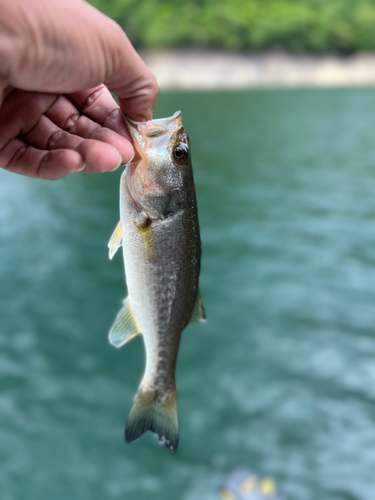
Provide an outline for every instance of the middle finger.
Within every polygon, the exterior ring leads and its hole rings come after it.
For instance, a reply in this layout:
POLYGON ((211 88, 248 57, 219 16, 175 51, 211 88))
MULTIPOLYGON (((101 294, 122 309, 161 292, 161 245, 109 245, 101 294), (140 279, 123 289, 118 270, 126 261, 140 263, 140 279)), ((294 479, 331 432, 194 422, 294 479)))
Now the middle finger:
POLYGON ((127 163, 133 156, 133 147, 128 138, 124 137, 115 131, 103 126, 84 115, 80 114, 79 110, 74 105, 66 96, 60 96, 44 114, 61 129, 72 134, 85 138, 98 140, 112 145, 118 150, 122 158, 123 163, 127 163))

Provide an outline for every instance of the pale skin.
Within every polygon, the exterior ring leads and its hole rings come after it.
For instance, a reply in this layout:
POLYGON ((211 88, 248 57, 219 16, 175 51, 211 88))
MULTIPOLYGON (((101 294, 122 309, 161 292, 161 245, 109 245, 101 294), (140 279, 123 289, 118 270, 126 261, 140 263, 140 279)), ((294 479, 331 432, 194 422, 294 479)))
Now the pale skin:
POLYGON ((145 65, 120 27, 113 21, 82 0, 0 0, 0 168, 16 173, 41 179, 56 180, 75 172, 100 173, 114 170, 121 164, 127 163, 133 157, 133 147, 120 110, 134 120, 143 121, 151 119, 159 88, 154 76, 145 65), (110 90, 117 96, 120 108, 111 95, 110 90))

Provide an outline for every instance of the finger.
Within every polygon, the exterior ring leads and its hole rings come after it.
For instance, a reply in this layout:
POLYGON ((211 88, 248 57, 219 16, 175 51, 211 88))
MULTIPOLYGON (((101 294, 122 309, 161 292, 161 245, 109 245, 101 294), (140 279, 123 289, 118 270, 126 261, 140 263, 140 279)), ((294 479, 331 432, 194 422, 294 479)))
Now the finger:
POLYGON ((29 92, 18 90, 12 90, 4 101, 0 113, 0 149, 12 139, 29 131, 37 124, 41 116, 51 105, 57 98, 56 94, 29 92))
POLYGON ((47 180, 55 180, 60 179, 74 172, 78 171, 84 167, 84 161, 80 154, 72 150, 65 150, 43 151, 27 145, 16 137, 0 150, 0 167, 14 173, 47 180))
POLYGON ((120 153, 121 162, 124 164, 132 159, 134 152, 133 147, 130 142, 109 129, 102 127, 85 116, 82 115, 76 123, 74 127, 69 132, 83 138, 91 139, 109 144, 117 149, 120 153))
POLYGON ((156 78, 148 68, 138 54, 125 34, 118 38, 118 42, 121 42, 121 47, 115 46, 113 51, 108 51, 108 56, 110 59, 106 65, 113 70, 105 77, 104 82, 109 90, 117 96, 121 109, 131 118, 137 121, 146 121, 152 119, 153 112, 159 89, 156 78), (123 53, 123 57, 118 57, 119 49, 123 53))
MULTIPOLYGON (((141 122, 151 120, 153 117, 153 113, 159 90, 158 84, 156 79, 153 75, 149 82, 144 84, 143 88, 136 89, 138 94, 131 97, 126 97, 126 93, 121 89, 117 94, 120 106, 124 113, 132 119, 141 122), (121 96, 125 94, 125 98, 121 96)), ((113 92, 116 93, 114 88, 113 92)))
MULTIPOLYGON (((110 144, 116 148, 121 156, 123 164, 127 163, 133 157, 133 147, 127 133, 127 138, 123 137, 123 118, 120 127, 117 127, 116 120, 112 121, 114 113, 110 113, 109 120, 104 119, 103 122, 106 126, 102 126, 83 115, 81 115, 73 103, 64 96, 60 96, 46 112, 45 115, 47 117, 60 128, 72 134, 101 141, 110 144)), ((95 120, 100 118, 96 113, 91 114, 95 120)), ((117 106, 117 110, 120 112, 117 106)))
POLYGON ((115 131, 124 137, 127 137, 130 141, 130 135, 124 121, 120 108, 108 90, 104 85, 100 85, 99 87, 75 93, 69 94, 68 97, 80 112, 84 114, 103 126, 115 131))
POLYGON ((83 159, 85 166, 85 172, 90 173, 100 173, 114 170, 120 166, 122 160, 116 148, 111 145, 104 142, 91 139, 87 139, 65 132, 45 116, 42 116, 36 126, 29 132, 21 137, 25 143, 42 150, 49 150, 64 149, 75 150, 83 159))

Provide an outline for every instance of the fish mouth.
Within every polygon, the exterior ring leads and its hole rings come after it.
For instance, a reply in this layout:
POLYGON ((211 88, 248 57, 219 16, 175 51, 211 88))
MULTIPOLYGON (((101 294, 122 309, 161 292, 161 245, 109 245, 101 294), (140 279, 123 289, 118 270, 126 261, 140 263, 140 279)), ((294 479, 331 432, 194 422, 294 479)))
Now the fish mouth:
POLYGON ((180 117, 181 117, 181 111, 176 111, 171 117, 156 119, 140 122, 134 120, 130 118, 124 113, 123 114, 125 121, 131 125, 138 127, 138 126, 152 123, 160 127, 161 128, 167 128, 172 124, 180 117))
POLYGON ((156 119, 140 122, 134 120, 123 114, 127 127, 133 140, 135 147, 139 146, 143 150, 148 139, 158 138, 167 134, 171 136, 175 130, 181 126, 181 111, 177 111, 171 117, 156 119))

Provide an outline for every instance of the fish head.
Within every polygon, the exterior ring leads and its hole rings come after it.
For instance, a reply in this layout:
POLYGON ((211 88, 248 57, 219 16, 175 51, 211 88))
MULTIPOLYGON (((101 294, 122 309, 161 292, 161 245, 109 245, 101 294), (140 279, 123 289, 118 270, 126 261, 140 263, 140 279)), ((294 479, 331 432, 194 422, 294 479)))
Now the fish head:
POLYGON ((182 209, 186 201, 186 190, 193 186, 193 181, 190 154, 190 143, 189 138, 182 124, 180 110, 171 117, 141 122, 136 122, 126 117, 127 125, 134 143, 135 151, 135 156, 130 165, 127 187, 133 199, 151 219, 164 219, 182 209))

